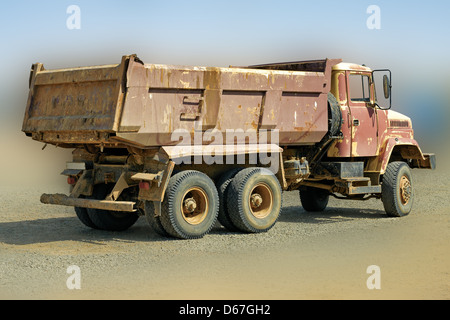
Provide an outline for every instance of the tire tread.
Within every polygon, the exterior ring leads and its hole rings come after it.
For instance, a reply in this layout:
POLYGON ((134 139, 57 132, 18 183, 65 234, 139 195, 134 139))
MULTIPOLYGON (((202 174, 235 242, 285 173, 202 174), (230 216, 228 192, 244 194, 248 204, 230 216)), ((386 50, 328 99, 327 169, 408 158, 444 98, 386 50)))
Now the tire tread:
POLYGON ((218 213, 218 205, 213 213, 215 216, 209 227, 200 234, 191 234, 183 230, 177 225, 175 213, 178 208, 174 208, 174 200, 179 190, 180 184, 186 180, 196 176, 205 179, 210 182, 211 186, 215 191, 214 196, 215 199, 210 199, 211 205, 214 203, 218 204, 219 200, 217 191, 215 186, 211 179, 205 174, 201 172, 193 170, 185 170, 187 171, 182 171, 174 175, 169 181, 161 208, 161 215, 160 219, 163 227, 166 232, 173 237, 183 239, 193 239, 200 238, 210 232, 216 222, 218 213))
MULTIPOLYGON (((388 216, 395 217, 399 217, 409 214, 401 211, 401 207, 397 200, 397 181, 399 177, 399 173, 403 167, 407 166, 409 171, 409 166, 405 162, 399 161, 389 163, 383 176, 382 185, 382 202, 385 210, 388 216)), ((410 201, 413 201, 412 197, 410 201)))
POLYGON ((282 205, 281 187, 277 178, 275 178, 279 192, 280 200, 280 210, 274 222, 266 228, 262 229, 257 229, 248 223, 247 219, 243 210, 244 205, 242 195, 244 190, 247 186, 247 181, 255 174, 262 171, 268 171, 264 174, 272 174, 270 171, 264 168, 246 168, 237 173, 230 185, 230 189, 227 196, 230 217, 236 227, 243 232, 252 233, 256 233, 265 232, 271 229, 276 223, 281 215, 282 205))

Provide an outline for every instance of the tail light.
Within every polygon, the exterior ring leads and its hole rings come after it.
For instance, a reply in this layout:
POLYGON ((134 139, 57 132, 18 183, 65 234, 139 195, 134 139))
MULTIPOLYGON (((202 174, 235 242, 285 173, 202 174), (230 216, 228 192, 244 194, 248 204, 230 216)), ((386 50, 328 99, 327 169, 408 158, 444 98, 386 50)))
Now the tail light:
POLYGON ((150 183, 148 182, 140 182, 139 184, 139 188, 141 189, 148 190, 150 189, 150 183))

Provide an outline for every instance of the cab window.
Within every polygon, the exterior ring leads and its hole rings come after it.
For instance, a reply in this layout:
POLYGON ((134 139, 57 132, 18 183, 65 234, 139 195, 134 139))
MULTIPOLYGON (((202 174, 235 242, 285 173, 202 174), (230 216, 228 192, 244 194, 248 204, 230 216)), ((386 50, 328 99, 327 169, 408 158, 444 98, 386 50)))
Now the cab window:
POLYGON ((350 100, 354 102, 370 102, 370 95, 369 76, 361 74, 349 74, 349 86, 350 100))

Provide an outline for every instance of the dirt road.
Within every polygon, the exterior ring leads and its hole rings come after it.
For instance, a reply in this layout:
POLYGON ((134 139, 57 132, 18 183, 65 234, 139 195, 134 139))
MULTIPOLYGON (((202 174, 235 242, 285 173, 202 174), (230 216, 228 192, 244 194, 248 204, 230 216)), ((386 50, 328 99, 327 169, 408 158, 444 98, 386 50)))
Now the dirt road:
POLYGON ((414 171, 416 198, 412 213, 407 217, 399 219, 386 217, 380 200, 362 202, 331 200, 326 212, 318 214, 307 213, 301 208, 297 192, 284 193, 284 208, 279 221, 273 229, 263 234, 242 234, 229 232, 217 225, 210 234, 199 240, 178 240, 161 238, 151 230, 143 217, 132 228, 124 232, 105 232, 88 229, 79 222, 71 208, 39 204, 39 194, 46 192, 62 192, 60 186, 41 185, 6 187, 0 187, 0 299, 278 299, 450 299, 450 267, 449 188, 450 172, 441 165, 437 171, 414 171), (372 265, 379 266, 381 289, 369 290, 366 283, 370 275, 366 269, 372 265), (71 275, 66 269, 74 264, 80 268, 81 289, 68 289, 66 282, 71 275))

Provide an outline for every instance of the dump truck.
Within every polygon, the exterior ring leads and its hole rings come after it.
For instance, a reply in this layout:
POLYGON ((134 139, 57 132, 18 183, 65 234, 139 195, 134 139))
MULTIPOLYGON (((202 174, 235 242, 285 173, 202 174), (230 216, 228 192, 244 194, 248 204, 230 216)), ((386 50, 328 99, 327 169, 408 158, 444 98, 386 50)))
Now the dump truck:
POLYGON ((380 199, 387 216, 400 217, 410 214, 414 199, 412 168, 434 169, 436 165, 435 154, 423 153, 414 137, 411 119, 391 109, 392 74, 389 69, 373 70, 366 66, 344 62, 340 59, 327 59, 246 66, 210 67, 146 64, 135 55, 126 55, 119 64, 48 70, 40 63, 33 64, 30 72, 28 97, 22 130, 27 136, 42 143, 73 149, 73 160, 67 163, 61 174, 67 177, 69 188, 68 194, 42 194, 41 203, 74 207, 76 215, 83 224, 94 229, 117 231, 129 229, 142 215, 159 235, 184 239, 202 238, 218 222, 230 231, 248 233, 266 232, 274 226, 282 212, 282 192, 298 190, 300 203, 307 212, 320 212, 326 209, 330 197, 363 201, 372 198, 380 199))

